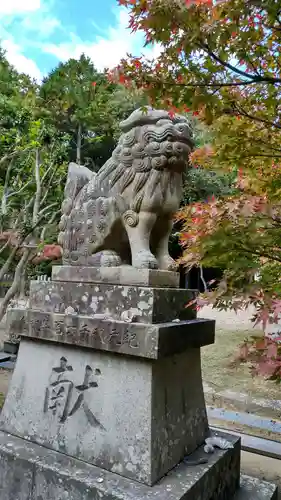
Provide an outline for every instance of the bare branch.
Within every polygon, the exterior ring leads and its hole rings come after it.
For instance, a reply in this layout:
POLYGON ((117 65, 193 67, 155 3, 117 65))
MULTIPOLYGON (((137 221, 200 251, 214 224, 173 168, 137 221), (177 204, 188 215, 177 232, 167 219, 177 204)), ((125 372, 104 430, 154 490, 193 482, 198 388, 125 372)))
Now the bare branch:
POLYGON ((18 191, 13 191, 15 192, 10 193, 7 195, 7 199, 11 197, 19 194, 31 184, 32 184, 32 180, 29 181, 21 187, 18 191))
POLYGON ((12 235, 11 235, 6 242, 0 249, 0 253, 1 255, 4 251, 9 245, 11 241, 12 237, 12 235))
MULTIPOLYGON (((56 172, 56 171, 55 167, 54 169, 47 184, 45 193, 41 200, 40 205, 44 205, 43 204, 45 201, 48 195, 50 187, 51 187, 51 184, 54 176, 56 172)), ((42 177, 42 181, 43 183, 43 179, 42 177)))
POLYGON ((28 151, 34 151, 34 147, 28 147, 22 150, 18 150, 14 151, 11 153, 4 155, 0 160, 0 165, 4 163, 11 158, 15 157, 15 156, 19 155, 28 151))
POLYGON ((38 213, 38 216, 42 217, 40 218, 42 219, 45 214, 49 210, 54 207, 57 207, 58 205, 58 203, 57 202, 53 202, 43 209, 38 213))
POLYGON ((61 210, 57 210, 59 211, 54 212, 51 217, 49 221, 46 224, 42 230, 40 238, 40 241, 44 241, 46 231, 48 227, 49 226, 55 222, 57 216, 60 214, 61 210))
POLYGON ((11 299, 15 296, 19 289, 22 280, 22 276, 32 251, 32 248, 25 248, 21 258, 16 268, 12 285, 7 292, 1 304, 0 309, 0 321, 2 320, 5 314, 11 299))
POLYGON ((10 253, 9 256, 5 262, 0 270, 0 280, 2 280, 5 274, 8 272, 11 265, 18 250, 19 250, 20 246, 18 245, 19 246, 15 246, 10 253))
POLYGON ((3 193, 1 205, 1 211, 3 215, 6 215, 7 211, 7 191, 10 178, 10 174, 12 169, 13 161, 11 161, 7 169, 5 177, 5 181, 3 191, 3 193))

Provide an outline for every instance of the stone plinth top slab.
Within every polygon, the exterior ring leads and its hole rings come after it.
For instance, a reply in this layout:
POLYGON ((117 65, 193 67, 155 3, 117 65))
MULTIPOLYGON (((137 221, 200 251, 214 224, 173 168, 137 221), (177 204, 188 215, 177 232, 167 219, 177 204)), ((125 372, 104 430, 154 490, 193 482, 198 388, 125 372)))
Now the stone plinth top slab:
POLYGON ((103 351, 108 351, 145 358, 156 359, 182 352, 189 348, 196 348, 213 343, 215 334, 215 320, 198 319, 149 325, 144 323, 130 323, 79 315, 67 315, 52 313, 47 313, 34 310, 10 309, 7 314, 7 324, 8 334, 21 336, 64 344, 81 346, 103 351))
POLYGON ((179 288, 179 273, 175 272, 152 269, 138 269, 131 266, 109 267, 91 267, 69 266, 65 265, 63 266, 53 266, 52 271, 52 279, 55 281, 67 281, 79 283, 103 283, 123 285, 128 285, 173 288, 179 288))
POLYGON ((196 296, 197 292, 192 290, 165 288, 139 287, 124 285, 114 285, 101 283, 97 284, 89 283, 74 283, 54 281, 30 281, 30 297, 29 304, 30 308, 45 312, 51 312, 64 314, 70 312, 81 315, 92 316, 99 314, 105 315, 111 319, 122 320, 125 315, 137 322, 150 323, 158 323, 172 321, 176 319, 184 320, 196 318, 196 309, 188 305, 196 296))

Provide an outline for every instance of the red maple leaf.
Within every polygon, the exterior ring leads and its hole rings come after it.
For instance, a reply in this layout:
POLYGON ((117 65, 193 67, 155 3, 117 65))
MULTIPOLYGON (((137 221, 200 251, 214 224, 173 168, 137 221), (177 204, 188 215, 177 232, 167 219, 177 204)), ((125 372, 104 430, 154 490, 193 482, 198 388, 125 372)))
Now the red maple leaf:
POLYGON ((141 67, 141 62, 140 60, 136 58, 133 62, 134 65, 136 69, 142 68, 141 67))
POLYGON ((264 350, 267 346, 267 340, 266 338, 262 338, 258 340, 257 340, 255 344, 255 348, 258 350, 264 350))
POLYGON ((118 81, 119 79, 119 83, 124 84, 126 82, 126 78, 124 74, 119 74, 118 81))

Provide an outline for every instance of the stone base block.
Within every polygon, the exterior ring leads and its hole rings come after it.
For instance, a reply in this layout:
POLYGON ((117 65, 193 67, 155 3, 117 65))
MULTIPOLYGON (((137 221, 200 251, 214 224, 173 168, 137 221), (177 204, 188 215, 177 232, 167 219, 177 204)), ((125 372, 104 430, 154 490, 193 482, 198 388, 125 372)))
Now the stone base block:
POLYGON ((169 288, 161 288, 113 285, 101 283, 73 283, 58 281, 31 281, 30 288, 29 306, 31 309, 62 314, 69 313, 90 316, 103 315, 114 320, 121 320, 124 313, 130 315, 134 322, 149 323, 159 323, 177 320, 187 320, 196 318, 196 311, 194 307, 188 306, 197 295, 197 291, 192 290, 169 288))
POLYGON ((175 272, 152 269, 138 269, 131 266, 109 267, 92 267, 70 266, 64 265, 62 266, 53 266, 52 271, 52 279, 55 281, 81 282, 86 283, 104 283, 122 285, 144 286, 166 288, 179 288, 179 273, 175 272))
MULTIPOLYGON (((0 432, 0 470, 1 500, 92 500, 97 498, 103 500, 255 500, 277 500, 277 489, 275 485, 242 475, 239 489, 239 447, 237 442, 235 450, 216 451, 214 455, 210 456, 207 464, 195 465, 190 465, 182 463, 171 471, 158 483, 151 487, 123 478, 118 475, 104 470, 22 439, 0 432)), ((203 451, 199 450, 189 459, 196 461, 203 456, 203 451)))
POLYGON ((78 347, 23 339, 20 344, 19 355, 0 418, 0 429, 23 438, 29 437, 32 441, 128 478, 150 485, 154 484, 186 456, 202 445, 209 432, 201 377, 200 358, 200 349, 190 349, 183 353, 156 361, 78 347))
MULTIPOLYGON (((0 432, 0 470, 1 500, 52 500, 56 498, 63 500, 92 500, 96 498, 108 500, 229 500, 233 497, 239 485, 239 463, 240 449, 239 442, 234 437, 234 449, 220 450, 210 457, 207 464, 192 465, 193 460, 196 464, 199 459, 206 456, 201 448, 189 457, 191 465, 182 463, 172 470, 162 480, 152 487, 147 486, 62 454, 17 437, 0 432)), ((268 500, 272 498, 273 487, 262 486, 269 494, 257 498, 264 500, 268 500)))

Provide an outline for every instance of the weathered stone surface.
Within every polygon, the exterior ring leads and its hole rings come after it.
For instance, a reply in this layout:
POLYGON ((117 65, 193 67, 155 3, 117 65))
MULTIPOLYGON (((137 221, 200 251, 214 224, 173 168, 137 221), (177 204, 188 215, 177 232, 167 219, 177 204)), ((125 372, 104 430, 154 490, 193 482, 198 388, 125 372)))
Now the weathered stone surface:
MULTIPOLYGON (((1 500, 92 500, 96 498, 103 500, 230 500, 234 497, 232 493, 237 488, 239 479, 239 442, 234 450, 216 451, 215 455, 209 457, 209 464, 192 466, 182 463, 171 471, 158 483, 152 487, 146 486, 61 454, 25 440, 0 432, 0 470, 1 500), (225 479, 225 486, 222 488, 222 479, 225 479), (220 485, 217 489, 216 484, 220 485)), ((240 487, 233 500, 277 500, 277 489, 275 485, 246 476, 241 476, 240 487)), ((198 450, 190 459, 191 460, 204 456, 202 450, 198 450)))
POLYGON ((115 285, 103 284, 79 283, 75 285, 65 282, 31 281, 30 288, 30 299, 29 304, 31 309, 64 314, 70 309, 73 313, 82 315, 91 316, 102 314, 114 319, 121 320, 124 311, 134 317, 134 322, 153 323, 169 322, 177 319, 184 320, 196 318, 196 310, 190 306, 186 307, 197 295, 196 290, 171 289, 115 285))
POLYGON ((151 269, 137 269, 130 266, 108 267, 93 267, 71 266, 63 265, 65 266, 53 266, 52 271, 52 277, 53 281, 67 281, 79 283, 102 283, 122 285, 157 287, 164 288, 179 288, 179 273, 175 272, 151 269))
POLYGON ((215 327, 215 322, 211 320, 198 319, 179 322, 174 322, 149 325, 144 323, 132 323, 96 318, 85 316, 56 314, 42 312, 30 309, 26 311, 12 309, 7 312, 7 330, 9 334, 54 342, 63 344, 67 344, 130 355, 147 358, 156 359, 182 352, 189 348, 195 348, 214 343, 215 327))
POLYGON ((70 164, 65 191, 65 197, 62 207, 62 215, 58 240, 63 249, 63 261, 72 265, 116 266, 122 264, 131 264, 136 268, 158 268, 164 270, 175 270, 177 266, 169 254, 168 245, 174 213, 178 210, 182 195, 183 173, 189 165, 188 157, 193 145, 190 123, 187 118, 179 115, 172 118, 166 110, 156 110, 149 108, 136 110, 120 125, 122 134, 112 155, 97 174, 82 166, 70 164), (102 248, 103 252, 97 253, 102 248))
MULTIPOLYGON (((230 437, 234 445, 233 449, 216 451, 214 455, 210 456, 207 464, 197 465, 189 465, 182 463, 171 471, 158 483, 152 487, 146 486, 115 474, 77 460, 22 439, 0 432, 0 458, 10 465, 2 467, 1 500, 52 500, 56 498, 62 500, 92 500, 96 498, 103 500, 230 500, 239 484, 239 460, 240 444, 237 438, 230 437), (24 495, 20 496, 12 496, 12 488, 14 488, 13 473, 15 468, 25 474, 24 495)), ((276 500, 272 495, 273 487, 269 488, 267 483, 260 482, 261 491, 265 491, 267 485, 267 495, 257 497, 258 500, 276 500)), ((194 461, 206 456, 201 448, 188 458, 194 461)))
POLYGON ((148 484, 153 484, 172 468, 187 454, 191 453, 204 442, 208 432, 208 426, 202 385, 199 349, 191 349, 182 354, 156 361, 124 356, 115 356, 111 353, 91 351, 75 347, 33 342, 23 339, 20 345, 19 356, 1 416, 1 429, 16 436, 27 437, 35 442, 83 460, 126 477, 148 484))
POLYGON ((276 485, 269 483, 265 481, 261 481, 260 479, 244 475, 241 478, 241 487, 235 496, 235 500, 263 500, 265 499, 278 500, 278 493, 276 485))

